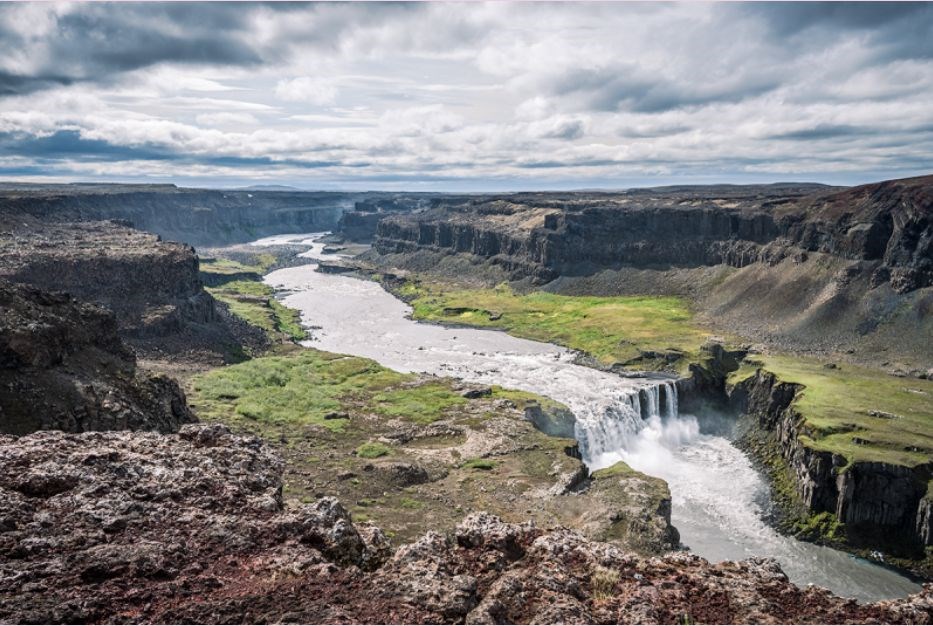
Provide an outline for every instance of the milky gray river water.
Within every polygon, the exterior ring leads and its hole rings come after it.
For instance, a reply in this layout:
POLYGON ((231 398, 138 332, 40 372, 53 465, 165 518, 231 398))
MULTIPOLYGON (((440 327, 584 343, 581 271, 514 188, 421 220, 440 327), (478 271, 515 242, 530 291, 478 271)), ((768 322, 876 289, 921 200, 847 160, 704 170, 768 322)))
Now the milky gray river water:
MULTIPOLYGON (((345 276, 315 272, 315 264, 274 271, 265 278, 287 305, 301 311, 303 324, 311 329, 312 338, 304 344, 324 350, 371 358, 388 367, 403 372, 423 372, 540 393, 568 405, 577 417, 576 435, 588 466, 594 470, 623 460, 637 470, 665 479, 670 485, 673 503, 672 520, 688 548, 711 561, 766 556, 777 558, 788 575, 798 585, 817 584, 842 595, 869 601, 900 596, 920 590, 919 586, 894 572, 848 554, 781 536, 763 521, 763 507, 767 505, 767 486, 745 456, 724 437, 703 432, 696 416, 678 414, 673 385, 663 380, 626 378, 573 364, 573 353, 553 345, 516 338, 497 331, 440 327, 410 320, 411 308, 372 282, 345 276)), ((269 237, 252 244, 301 243, 310 247, 303 255, 311 259, 334 258, 322 253, 323 245, 314 241, 318 234, 269 237)))

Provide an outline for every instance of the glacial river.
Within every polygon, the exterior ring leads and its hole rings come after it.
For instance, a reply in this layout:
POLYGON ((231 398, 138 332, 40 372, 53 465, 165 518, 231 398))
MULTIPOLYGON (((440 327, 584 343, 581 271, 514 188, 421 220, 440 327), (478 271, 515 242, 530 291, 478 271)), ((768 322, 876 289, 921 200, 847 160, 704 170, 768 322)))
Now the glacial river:
MULTIPOLYGON (((577 417, 576 434, 587 466, 595 470, 622 460, 639 471, 666 479, 672 494, 672 521, 689 549, 713 562, 760 556, 775 557, 794 583, 824 586, 839 595, 870 601, 906 595, 920 590, 920 586, 892 571, 845 553, 781 536, 762 520, 768 497, 767 486, 747 458, 724 437, 702 431, 698 417, 678 413, 674 385, 662 379, 626 378, 573 364, 574 353, 557 346, 521 339, 496 331, 444 327, 411 321, 411 308, 371 281, 316 272, 314 264, 274 271, 264 279, 278 291, 283 303, 300 311, 304 325, 312 330, 306 345, 325 350, 370 358, 394 370, 456 377, 482 384, 498 384, 547 396, 567 405, 577 417)), ((324 254, 315 234, 274 236, 253 243, 257 246, 286 243, 307 245, 310 249, 302 255, 311 259, 335 258, 324 254)))

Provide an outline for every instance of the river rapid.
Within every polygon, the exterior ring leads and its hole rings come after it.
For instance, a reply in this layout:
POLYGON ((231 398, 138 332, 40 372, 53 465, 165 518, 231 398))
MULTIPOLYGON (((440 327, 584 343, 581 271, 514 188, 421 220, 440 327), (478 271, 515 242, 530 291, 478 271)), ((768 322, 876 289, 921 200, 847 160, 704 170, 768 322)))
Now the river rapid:
MULTIPOLYGON (((528 391, 547 396, 568 406, 577 418, 576 433, 585 462, 592 471, 622 460, 639 471, 667 480, 672 494, 672 520, 688 549, 713 562, 760 556, 775 557, 794 583, 824 586, 837 594, 867 601, 896 597, 919 591, 919 585, 890 570, 842 552, 781 536, 762 520, 768 505, 768 486, 743 453, 726 438, 706 429, 711 417, 680 414, 677 409, 676 387, 667 379, 626 378, 573 364, 575 354, 558 346, 516 338, 497 331, 443 327, 410 320, 411 308, 374 282, 341 275, 319 273, 314 264, 272 271, 265 279, 285 304, 298 310, 312 337, 303 344, 319 349, 370 358, 387 367, 404 372, 421 372, 528 391)), ((337 257, 323 254, 320 234, 270 236, 252 245, 301 244, 310 248, 301 255, 312 260, 337 257)))

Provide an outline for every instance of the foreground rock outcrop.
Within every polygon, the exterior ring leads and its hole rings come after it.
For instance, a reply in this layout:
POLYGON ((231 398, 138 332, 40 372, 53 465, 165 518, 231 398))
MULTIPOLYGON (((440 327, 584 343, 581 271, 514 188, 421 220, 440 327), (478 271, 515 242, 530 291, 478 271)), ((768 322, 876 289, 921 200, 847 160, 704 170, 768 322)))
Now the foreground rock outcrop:
POLYGON ((433 531, 393 552, 383 534, 372 526, 355 524, 337 501, 326 497, 306 506, 286 506, 281 499, 281 461, 257 438, 235 436, 221 426, 189 425, 174 435, 122 432, 70 434, 52 431, 0 440, 0 622, 384 623, 673 623, 677 622, 814 623, 929 623, 933 617, 933 587, 903 600, 861 605, 816 588, 800 589, 790 584, 775 562, 764 559, 714 565, 687 553, 645 559, 566 530, 542 530, 530 524, 507 524, 482 512, 468 516, 449 537, 433 531))
POLYGON ((0 432, 22 434, 42 429, 73 431, 123 429, 142 429, 169 432, 194 419, 176 382, 166 376, 152 376, 136 371, 136 359, 117 334, 117 323, 113 314, 97 306, 79 302, 64 294, 54 294, 0 280, 0 432))

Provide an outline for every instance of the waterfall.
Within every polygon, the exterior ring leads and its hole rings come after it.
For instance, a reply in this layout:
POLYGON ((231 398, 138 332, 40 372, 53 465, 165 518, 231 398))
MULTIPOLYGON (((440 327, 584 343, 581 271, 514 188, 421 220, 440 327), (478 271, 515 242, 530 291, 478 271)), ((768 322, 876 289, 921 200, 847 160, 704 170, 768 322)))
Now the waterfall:
POLYGON ((606 402, 595 404, 583 413, 577 412, 575 426, 575 437, 578 441, 583 458, 587 465, 593 465, 600 457, 617 453, 627 448, 627 443, 633 439, 649 420, 663 420, 676 419, 678 415, 678 402, 676 384, 672 381, 665 381, 648 386, 628 390, 606 402))
POLYGON ((664 383, 666 391, 666 413, 665 417, 669 419, 678 417, 678 399, 676 382, 670 382, 668 383, 664 383))

